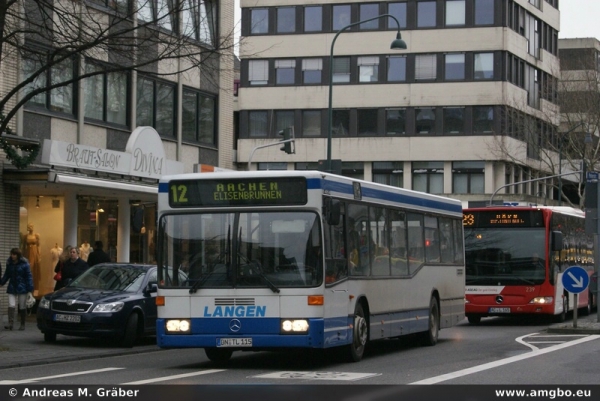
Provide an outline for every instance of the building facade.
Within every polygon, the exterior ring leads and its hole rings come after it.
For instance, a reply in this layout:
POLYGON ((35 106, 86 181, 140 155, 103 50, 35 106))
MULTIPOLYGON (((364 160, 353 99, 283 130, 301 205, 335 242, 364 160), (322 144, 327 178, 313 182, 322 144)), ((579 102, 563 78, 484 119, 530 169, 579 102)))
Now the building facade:
POLYGON ((241 72, 238 104, 240 128, 237 144, 237 161, 240 168, 261 169, 296 169, 319 168, 327 158, 328 139, 331 134, 331 157, 341 174, 461 199, 465 205, 489 202, 495 192, 494 201, 526 204, 552 202, 557 199, 556 178, 550 178, 558 153, 544 151, 545 142, 556 143, 556 134, 560 119, 557 100, 559 11, 557 0, 436 0, 364 1, 342 0, 293 2, 280 0, 241 0, 242 21, 241 72), (281 139, 279 131, 293 126, 295 135, 295 154, 286 154, 277 146, 257 148, 281 139), (384 14, 394 15, 400 26, 400 33, 407 46, 407 50, 390 50, 390 44, 396 37, 398 24, 384 14))
MULTIPOLYGON (((28 91, 46 85, 50 90, 30 98, 10 121, 11 131, 18 137, 38 140, 41 146, 37 159, 26 168, 18 168, 8 159, 2 156, 0 196, 0 256, 3 266, 11 248, 20 246, 32 266, 36 295, 40 296, 54 290, 53 271, 59 252, 68 245, 79 247, 84 260, 96 240, 101 240, 113 262, 154 263, 154 251, 158 179, 163 175, 196 171, 203 165, 234 168, 233 137, 233 51, 234 1, 197 1, 188 9, 171 9, 162 1, 101 1, 86 1, 101 22, 105 16, 126 16, 119 23, 135 26, 160 17, 166 23, 148 29, 160 29, 165 41, 178 39, 199 51, 221 49, 211 53, 210 73, 159 56, 147 66, 126 71, 110 72, 111 63, 119 63, 116 56, 98 51, 95 58, 83 53, 64 63, 55 66, 8 103, 14 105, 28 91), (58 79, 104 69, 108 71, 75 81, 57 90, 48 87, 58 79)), ((20 50, 0 63, 0 94, 5 97, 16 84, 28 78, 38 66, 20 50)), ((26 42, 24 46, 45 47, 52 53, 52 45, 26 42)), ((0 290, 0 310, 5 310, 5 287, 0 290)))

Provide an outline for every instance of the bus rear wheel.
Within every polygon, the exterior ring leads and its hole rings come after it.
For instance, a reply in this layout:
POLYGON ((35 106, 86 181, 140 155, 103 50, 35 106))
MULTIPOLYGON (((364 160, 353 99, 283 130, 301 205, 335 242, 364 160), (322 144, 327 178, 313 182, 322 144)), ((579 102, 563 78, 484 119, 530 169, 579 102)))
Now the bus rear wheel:
POLYGON ((224 349, 212 347, 210 348, 205 348, 205 353, 208 359, 215 363, 219 364, 223 364, 229 361, 232 355, 233 351, 229 349, 224 349))
POLYGON ((363 357, 368 337, 368 326, 364 311, 362 304, 357 303, 354 314, 353 335, 352 343, 348 346, 349 350, 348 354, 350 362, 359 362, 363 357))
POLYGON ((428 330, 424 332, 420 333, 421 341, 423 345, 429 346, 433 346, 437 344, 439 335, 439 308, 437 299, 434 297, 432 297, 430 302, 429 311, 429 317, 428 330))

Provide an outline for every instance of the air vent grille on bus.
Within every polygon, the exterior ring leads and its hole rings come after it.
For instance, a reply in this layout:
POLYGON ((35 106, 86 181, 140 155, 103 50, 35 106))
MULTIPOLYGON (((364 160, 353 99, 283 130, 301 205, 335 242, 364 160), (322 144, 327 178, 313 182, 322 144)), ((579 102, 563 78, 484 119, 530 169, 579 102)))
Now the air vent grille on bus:
POLYGON ((238 305, 255 305, 255 299, 253 298, 215 298, 215 305, 217 306, 222 305, 220 306, 227 305, 235 306, 238 305))

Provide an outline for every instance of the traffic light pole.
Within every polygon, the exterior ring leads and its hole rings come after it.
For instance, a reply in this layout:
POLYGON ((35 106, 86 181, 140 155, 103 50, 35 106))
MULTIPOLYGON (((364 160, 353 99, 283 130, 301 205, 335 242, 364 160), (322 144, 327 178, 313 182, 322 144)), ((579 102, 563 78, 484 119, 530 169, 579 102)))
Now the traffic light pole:
POLYGON ((254 152, 259 149, 283 144, 283 143, 294 142, 295 140, 293 137, 292 139, 284 140, 271 143, 254 147, 249 157, 248 164, 248 171, 250 171, 251 163, 254 152))

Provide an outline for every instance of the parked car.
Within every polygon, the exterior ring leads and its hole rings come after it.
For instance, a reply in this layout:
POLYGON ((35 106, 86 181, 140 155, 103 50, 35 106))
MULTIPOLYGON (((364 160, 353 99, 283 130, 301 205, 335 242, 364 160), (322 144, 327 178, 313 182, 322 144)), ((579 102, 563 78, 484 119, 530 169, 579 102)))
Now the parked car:
POLYGON ((111 337, 119 340, 123 347, 132 347, 138 338, 145 335, 155 335, 156 328, 157 309, 155 299, 157 288, 157 269, 155 265, 144 265, 113 263, 102 263, 88 269, 65 287, 41 298, 37 310, 37 325, 44 335, 45 342, 55 342, 58 334, 88 337, 111 337))

